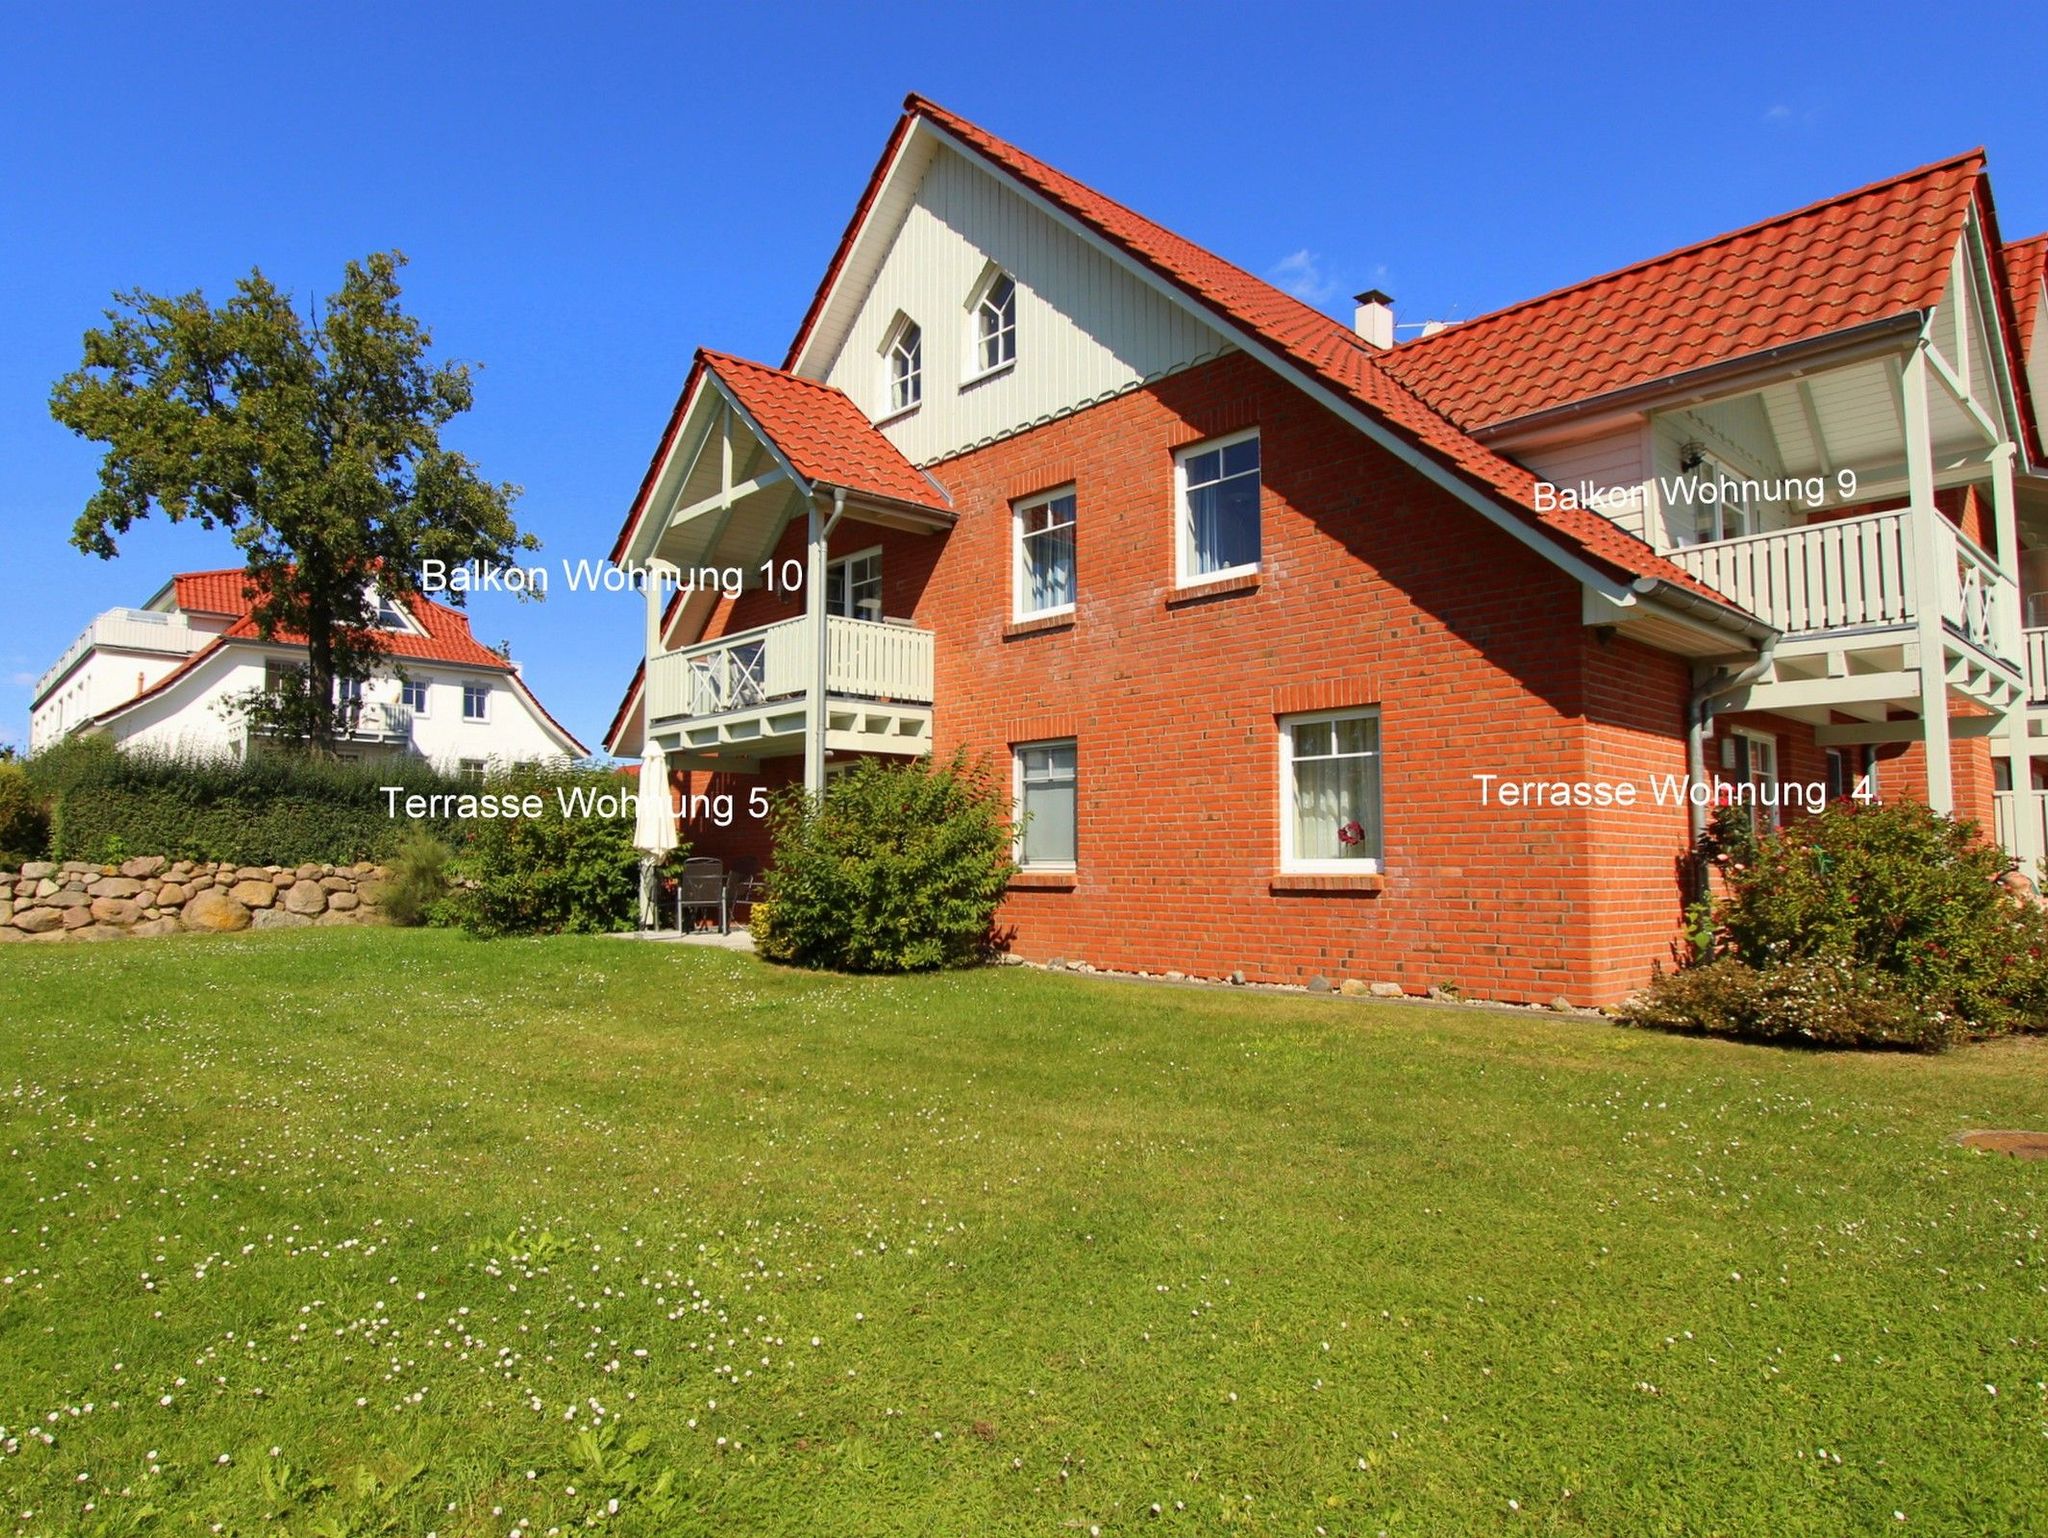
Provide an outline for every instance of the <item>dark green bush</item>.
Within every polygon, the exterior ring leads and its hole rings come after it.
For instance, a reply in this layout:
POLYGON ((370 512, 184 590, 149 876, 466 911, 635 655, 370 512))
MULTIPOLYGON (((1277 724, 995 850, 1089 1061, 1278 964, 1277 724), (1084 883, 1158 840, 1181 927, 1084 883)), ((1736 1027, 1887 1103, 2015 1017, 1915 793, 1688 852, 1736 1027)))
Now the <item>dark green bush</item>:
POLYGON ((512 769, 468 789, 500 797, 538 797, 539 815, 469 820, 462 823, 449 872, 457 883, 442 909, 451 920, 472 933, 490 937, 519 933, 607 932, 633 927, 638 915, 640 854, 635 846, 629 782, 606 770, 577 767, 512 769), (618 804, 613 815, 583 814, 576 807, 608 797, 618 804))
MULTIPOLYGON (((104 738, 86 736, 61 743, 28 760, 29 783, 50 802, 50 853, 55 858, 103 860, 119 852, 254 864, 339 863, 388 858, 411 823, 390 815, 381 786, 398 785, 407 794, 450 794, 475 787, 409 756, 351 763, 290 753, 263 753, 247 759, 135 750, 118 751, 104 738)), ((454 830, 450 819, 434 819, 428 826, 445 836, 454 830)))
POLYGON ((31 783, 22 763, 0 760, 0 866, 17 866, 25 861, 43 858, 49 849, 49 820, 44 797, 31 783))
POLYGON ((915 762, 894 766, 869 758, 830 784, 816 808, 797 790, 781 796, 772 815, 774 855, 763 902, 753 908, 753 932, 760 954, 782 962, 860 972, 898 972, 968 965, 987 959, 994 947, 993 915, 1013 872, 1008 795, 983 764, 971 764, 962 753, 944 766, 915 762))
POLYGON ((1770 1039, 1925 1046, 2048 1028, 2048 915, 2031 903, 2017 902, 1997 884, 2011 863, 1967 821, 1956 821, 1911 801, 1873 805, 1839 800, 1820 814, 1759 838, 1709 850, 1722 882, 1700 964, 1662 979, 1626 1013, 1630 1021, 1770 1039))
POLYGON ((453 852, 449 845, 424 828, 416 827, 401 838, 390 863, 391 876, 383 885, 382 912, 393 925, 415 927, 432 922, 453 890, 448 871, 453 852))

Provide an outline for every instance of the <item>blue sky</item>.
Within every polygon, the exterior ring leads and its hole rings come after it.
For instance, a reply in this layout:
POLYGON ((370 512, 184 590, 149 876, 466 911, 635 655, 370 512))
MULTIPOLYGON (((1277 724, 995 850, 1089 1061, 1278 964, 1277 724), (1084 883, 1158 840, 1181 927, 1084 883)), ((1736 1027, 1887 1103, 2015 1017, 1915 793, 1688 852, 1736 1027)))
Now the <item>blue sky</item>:
MULTIPOLYGON (((482 363, 477 408, 452 434, 492 477, 524 485, 520 516, 551 561, 606 553, 697 344, 778 362, 908 90, 919 90, 1187 235, 1342 314, 1356 288, 1388 288, 1404 321, 1461 318, 1982 143, 2008 239, 2048 228, 2048 158, 2037 72, 2048 30, 2039 5, 1977 5, 1965 23, 1859 5, 1424 7, 719 5, 568 7, 31 5, 0 3, 0 518, 12 541, 0 574, 0 742, 25 742, 31 683, 95 612, 145 599, 171 570, 235 563, 225 536, 164 524, 138 528, 111 564, 74 553, 67 534, 91 487, 98 454, 48 419, 46 395, 117 288, 224 293, 254 264, 304 298, 326 293, 348 258, 395 246, 409 254, 408 300, 449 355, 482 363)), ((480 638, 510 641, 543 699, 593 747, 634 664, 641 618, 632 599, 556 595, 543 606, 482 597, 471 608, 480 638)))

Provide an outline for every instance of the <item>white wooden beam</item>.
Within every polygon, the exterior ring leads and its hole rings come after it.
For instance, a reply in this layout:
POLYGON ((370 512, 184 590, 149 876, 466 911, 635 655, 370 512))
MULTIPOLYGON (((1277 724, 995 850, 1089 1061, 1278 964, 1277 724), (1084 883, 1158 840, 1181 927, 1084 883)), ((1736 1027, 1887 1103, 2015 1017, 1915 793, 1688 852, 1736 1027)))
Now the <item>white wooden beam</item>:
POLYGON ((1935 377, 1947 393, 1991 444, 2003 442, 2003 431, 1982 408, 1971 393, 1964 376, 1959 375, 1930 343, 1924 349, 1924 356, 1935 377))
POLYGON ((1920 665, 1918 669, 1921 716, 1931 725, 1925 736, 1926 800, 1932 811, 1952 814, 1954 803, 1945 678, 1940 664, 1944 653, 1943 596, 1956 579, 1953 570, 1943 572, 1935 521, 1943 517, 1936 505, 1927 383, 1927 347, 1923 339, 1901 371, 1900 406, 1907 452, 1920 665))
POLYGON ((687 506, 676 509, 669 521, 671 527, 716 512, 727 511, 737 502, 748 496, 787 481, 789 477, 780 467, 774 467, 748 480, 728 486, 687 506))
MULTIPOLYGON (((1814 731, 1816 743, 1822 746, 1844 746, 1906 743, 1923 741, 1927 738, 1926 721, 1915 718, 1850 725, 1846 724, 1819 726, 1814 731)), ((1955 738, 1989 737, 2001 722, 1997 716, 1949 718, 1946 735, 1955 738)))

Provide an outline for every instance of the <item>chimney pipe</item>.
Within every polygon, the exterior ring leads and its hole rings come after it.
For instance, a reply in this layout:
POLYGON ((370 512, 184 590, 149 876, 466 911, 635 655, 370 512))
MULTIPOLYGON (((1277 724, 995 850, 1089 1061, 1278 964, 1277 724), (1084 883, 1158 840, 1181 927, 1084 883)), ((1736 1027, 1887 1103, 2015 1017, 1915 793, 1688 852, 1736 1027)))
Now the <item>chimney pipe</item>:
POLYGON ((1392 297, 1378 289, 1371 289, 1355 296, 1356 306, 1354 328, 1360 337, 1375 348, 1388 349, 1392 347, 1394 338, 1394 314, 1392 297))

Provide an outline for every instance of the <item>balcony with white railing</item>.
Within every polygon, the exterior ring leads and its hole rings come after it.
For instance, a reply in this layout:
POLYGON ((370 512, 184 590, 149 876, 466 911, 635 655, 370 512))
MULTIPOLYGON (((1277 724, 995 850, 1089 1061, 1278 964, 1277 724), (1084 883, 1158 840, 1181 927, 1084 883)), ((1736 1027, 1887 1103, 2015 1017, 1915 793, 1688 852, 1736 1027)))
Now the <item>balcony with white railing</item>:
POLYGON ((2031 627, 2023 632, 2029 703, 2035 706, 2048 706, 2048 627, 2031 627))
POLYGON ((70 644, 51 667, 38 679, 33 697, 38 698, 78 660, 93 648, 182 656, 189 655, 212 638, 210 633, 191 628, 184 615, 119 607, 97 616, 70 644))
MULTIPOLYGON (((1919 522, 1909 510, 1891 510, 1705 543, 1672 551, 1673 561, 1790 637, 1897 629, 1913 626, 1920 616, 1918 553, 1919 522)), ((1932 519, 1940 615, 1947 632, 1989 656, 1998 656, 2002 622, 2017 611, 2018 592, 1991 557, 1944 518, 1932 519)))
MULTIPOLYGON (((812 618, 799 617, 654 656, 647 668, 646 713, 650 727, 677 726, 684 747, 761 746, 801 738, 810 681, 817 666, 812 618)), ((826 691, 829 714, 838 722, 857 717, 891 717, 883 736, 913 738, 920 723, 927 729, 934 696, 934 640, 931 632, 897 624, 831 616, 826 619, 826 691)))
MULTIPOLYGON (((411 743, 413 730, 413 710, 408 704, 392 701, 360 701, 352 709, 344 725, 340 739, 350 744, 403 746, 411 743)), ((263 726, 245 727, 245 733, 261 737, 275 737, 275 732, 263 726)))

